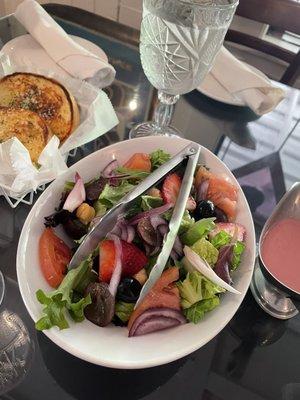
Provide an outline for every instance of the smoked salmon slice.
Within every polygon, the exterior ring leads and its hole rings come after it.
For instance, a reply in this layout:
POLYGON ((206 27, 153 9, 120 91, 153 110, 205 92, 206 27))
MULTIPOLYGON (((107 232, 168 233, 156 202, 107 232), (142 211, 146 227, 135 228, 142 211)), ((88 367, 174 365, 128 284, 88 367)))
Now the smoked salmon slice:
POLYGON ((227 216, 229 221, 233 221, 236 215, 237 199, 237 188, 229 182, 222 178, 208 171, 205 167, 201 166, 197 172, 195 179, 195 185, 197 189, 204 181, 208 180, 208 186, 206 195, 205 199, 213 202, 215 206, 221 209, 227 216))
POLYGON ((179 269, 176 267, 171 267, 163 272, 161 276, 148 293, 142 301, 134 311, 131 316, 128 323, 128 329, 130 329, 137 317, 138 317, 145 311, 151 308, 169 308, 180 311, 180 301, 179 290, 173 283, 179 279, 179 269))

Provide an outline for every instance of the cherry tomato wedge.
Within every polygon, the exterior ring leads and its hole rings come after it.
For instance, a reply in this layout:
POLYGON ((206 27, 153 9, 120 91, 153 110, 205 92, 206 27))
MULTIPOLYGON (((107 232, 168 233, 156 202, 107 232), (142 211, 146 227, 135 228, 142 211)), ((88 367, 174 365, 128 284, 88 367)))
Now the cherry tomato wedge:
POLYGON ((52 228, 46 228, 42 234, 39 241, 39 253, 40 265, 44 276, 47 281, 52 288, 57 288, 63 279, 67 268, 67 266, 71 259, 71 252, 68 246, 57 236, 55 234, 52 228))

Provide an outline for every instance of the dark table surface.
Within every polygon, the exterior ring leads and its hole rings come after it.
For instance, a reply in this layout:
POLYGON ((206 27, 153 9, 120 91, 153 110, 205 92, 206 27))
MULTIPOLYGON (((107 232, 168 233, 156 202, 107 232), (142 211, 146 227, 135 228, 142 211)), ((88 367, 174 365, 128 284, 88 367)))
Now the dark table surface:
MULTIPOLYGON (((259 400, 300 400, 300 315, 288 321, 280 321, 266 315, 255 302, 249 290, 237 314, 223 331, 206 345, 186 358, 160 367, 134 371, 114 370, 92 365, 75 358, 52 343, 44 334, 36 332, 20 296, 17 283, 15 259, 20 232, 31 206, 23 204, 14 209, 9 206, 4 197, 0 197, 0 266, 6 281, 4 304, 10 313, 6 314, 0 309, 0 319, 4 317, 11 330, 0 333, 0 338, 6 337, 6 347, 0 342, 0 399, 8 399, 120 399, 259 400)), ((272 112, 260 118, 247 108, 230 106, 213 100, 195 91, 181 98, 176 107, 173 124, 182 131, 183 136, 198 142, 212 150, 234 171, 246 193, 251 207, 258 235, 271 210, 287 188, 300 178, 300 128, 298 124, 300 115, 300 91, 286 87, 286 99, 272 112)), ((83 11, 64 6, 49 6, 48 10, 56 16, 59 23, 70 33, 87 38, 102 47, 109 56, 117 71, 117 82, 108 90, 121 122, 117 128, 93 142, 77 150, 76 156, 68 158, 70 164, 92 152, 117 141, 126 139, 131 122, 148 119, 153 103, 153 91, 142 71, 137 46, 138 36, 137 32, 83 11)), ((25 32, 13 17, 0 19, 0 45, 25 32)))

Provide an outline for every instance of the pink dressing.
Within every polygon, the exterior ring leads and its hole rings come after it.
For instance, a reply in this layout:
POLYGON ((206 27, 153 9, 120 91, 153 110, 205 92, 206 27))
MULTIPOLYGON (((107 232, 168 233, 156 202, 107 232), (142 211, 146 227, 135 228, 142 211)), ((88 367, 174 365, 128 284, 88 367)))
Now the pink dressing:
POLYGON ((300 293, 300 220, 289 218, 280 221, 271 227, 266 233, 261 246, 261 256, 263 261, 267 268, 272 274, 278 280, 286 286, 300 293))

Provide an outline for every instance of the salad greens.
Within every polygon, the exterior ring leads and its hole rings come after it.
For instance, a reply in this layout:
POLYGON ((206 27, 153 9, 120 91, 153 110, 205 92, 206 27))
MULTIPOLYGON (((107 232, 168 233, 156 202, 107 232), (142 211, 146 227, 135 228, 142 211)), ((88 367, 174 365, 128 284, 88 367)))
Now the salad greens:
POLYGON ((181 238, 183 243, 189 246, 193 245, 196 241, 204 237, 211 231, 215 228, 214 217, 210 218, 205 218, 201 219, 190 226, 190 227, 185 234, 181 238))
POLYGON ((232 238, 228 233, 224 231, 221 231, 215 235, 211 240, 211 244, 216 248, 218 249, 222 246, 226 245, 230 243, 232 238))
POLYGON ((163 200, 161 197, 157 197, 146 195, 142 195, 144 196, 141 196, 142 201, 141 202, 141 207, 142 211, 147 211, 160 206, 163 204, 163 200))
POLYGON ((231 270, 236 270, 239 265, 241 261, 241 257, 245 249, 245 244, 239 241, 238 241, 234 244, 233 251, 233 256, 232 258, 230 268, 231 266, 231 270))
POLYGON ((123 198, 125 194, 129 193, 134 187, 135 185, 132 184, 125 180, 121 182, 119 186, 111 186, 107 183, 104 188, 99 197, 99 201, 100 203, 108 208, 112 208, 115 205, 123 198))
POLYGON ((135 304, 133 303, 127 303, 122 301, 118 301, 115 305, 115 315, 124 323, 126 323, 129 319, 134 309, 135 304))
POLYGON ((75 322, 81 322, 84 318, 84 308, 91 303, 90 295, 80 299, 79 301, 73 302, 73 292, 84 278, 90 273, 92 266, 91 258, 84 261, 76 268, 69 271, 57 289, 49 293, 45 294, 41 289, 37 291, 36 296, 38 301, 45 306, 43 310, 44 316, 39 320, 35 324, 37 330, 41 330, 48 329, 56 325, 60 329, 64 329, 69 327, 66 317, 66 311, 68 311, 70 315, 75 322))
POLYGON ((183 309, 189 308, 201 300, 210 299, 218 293, 224 292, 224 289, 215 284, 205 277, 198 271, 194 271, 192 272, 188 272, 185 279, 179 282, 177 285, 179 289, 181 300, 181 305, 183 309))
POLYGON ((106 211, 107 211, 107 207, 100 201, 102 200, 96 200, 98 201, 94 202, 93 206, 95 210, 97 218, 98 217, 103 217, 101 216, 105 215, 106 211))
POLYGON ((164 151, 160 149, 158 149, 150 154, 150 158, 153 171, 154 170, 158 168, 158 167, 166 162, 171 158, 170 154, 169 154, 164 151))
POLYGON ((217 306, 218 306, 220 301, 218 295, 219 294, 225 291, 225 290, 212 282, 197 271, 189 272, 188 273, 185 279, 177 284, 180 292, 181 301, 181 305, 184 311, 184 315, 186 316, 187 320, 194 323, 198 323, 203 317, 206 312, 210 311, 217 306))
POLYGON ((220 300, 218 296, 213 296, 213 297, 199 301, 189 308, 184 310, 184 314, 188 321, 193 323, 196 324, 204 317, 205 313, 211 311, 220 304, 220 300))
MULTIPOLYGON (((186 232, 189 228, 195 224, 195 219, 192 217, 191 216, 188 210, 185 210, 180 226, 178 234, 181 235, 186 232)), ((172 216, 172 210, 168 210, 165 214, 164 212, 164 218, 169 222, 172 216)))
POLYGON ((203 259, 210 265, 212 266, 216 263, 218 259, 219 251, 215 248, 211 242, 204 238, 200 239, 191 246, 192 251, 193 250, 203 259))
POLYGON ((118 167, 116 170, 117 173, 126 175, 125 176, 124 179, 135 179, 142 180, 146 178, 150 173, 148 172, 138 170, 134 170, 123 167, 118 167))

